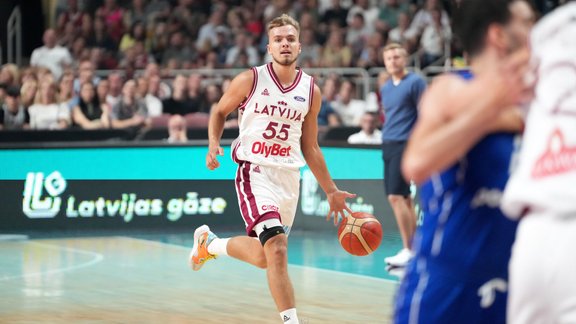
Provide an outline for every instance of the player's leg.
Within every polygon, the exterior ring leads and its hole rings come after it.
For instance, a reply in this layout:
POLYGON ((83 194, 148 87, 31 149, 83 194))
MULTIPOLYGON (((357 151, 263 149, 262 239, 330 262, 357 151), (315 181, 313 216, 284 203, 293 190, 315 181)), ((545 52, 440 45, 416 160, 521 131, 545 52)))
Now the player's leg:
POLYGON ((410 196, 410 186, 401 174, 401 159, 405 144, 399 143, 392 143, 384 146, 385 174, 385 184, 389 202, 391 206, 398 225, 403 244, 403 248, 397 255, 385 259, 385 263, 396 266, 404 266, 410 259, 412 255, 411 250, 411 244, 416 226, 416 216, 410 196))
POLYGON ((260 242, 257 238, 246 236, 238 236, 230 238, 227 245, 227 253, 228 255, 237 259, 248 263, 260 268, 265 269, 267 266, 266 258, 264 252, 264 250, 260 242))
POLYGON ((397 221, 401 236, 403 245, 404 248, 410 250, 411 248, 411 244, 416 225, 416 218, 415 213, 409 201, 411 198, 405 196, 399 195, 388 195, 388 200, 391 206, 397 221))
POLYGON ((267 223, 271 224, 263 230, 259 235, 260 240, 263 244, 263 248, 266 259, 267 268, 266 269, 268 282, 271 294, 276 304, 277 308, 280 313, 295 308, 295 300, 293 287, 288 274, 287 247, 287 237, 279 220, 271 220, 267 223))

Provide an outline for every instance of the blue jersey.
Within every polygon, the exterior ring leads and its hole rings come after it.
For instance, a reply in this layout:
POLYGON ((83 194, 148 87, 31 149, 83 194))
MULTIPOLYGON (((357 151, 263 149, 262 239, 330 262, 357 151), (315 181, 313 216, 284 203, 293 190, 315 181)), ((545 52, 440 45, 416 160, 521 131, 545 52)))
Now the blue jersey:
MULTIPOLYGON (((396 304, 396 323, 411 322, 433 323, 437 322, 504 323, 505 317, 508 265, 518 223, 505 217, 499 207, 505 185, 509 177, 512 155, 516 147, 516 135, 511 133, 495 133, 484 137, 461 159, 447 170, 434 175, 419 188, 421 204, 424 214, 423 223, 416 233, 413 244, 415 258, 408 267, 396 304), (420 319, 414 321, 414 315, 420 319)), ((463 78, 470 79, 470 74, 463 74, 463 78)))
POLYGON ((440 174, 435 175, 420 187, 421 206, 424 212, 424 219, 413 245, 417 254, 430 260, 431 265, 457 265, 462 271, 454 276, 464 276, 499 273, 506 275, 511 246, 514 241, 517 223, 505 217, 500 209, 500 200, 509 175, 511 158, 514 149, 515 135, 510 133, 500 133, 487 136, 469 151, 467 155, 456 164, 440 174))

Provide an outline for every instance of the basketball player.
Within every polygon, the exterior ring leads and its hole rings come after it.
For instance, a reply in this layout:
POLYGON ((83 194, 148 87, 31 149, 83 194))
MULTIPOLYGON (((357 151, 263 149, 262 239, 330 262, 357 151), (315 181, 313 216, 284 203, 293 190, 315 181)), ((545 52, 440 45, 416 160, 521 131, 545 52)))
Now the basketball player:
POLYGON ((272 57, 273 61, 240 74, 236 77, 211 114, 209 125, 209 151, 206 158, 206 166, 212 170, 220 166, 216 156, 223 154, 220 142, 226 116, 236 109, 240 111, 240 135, 232 145, 232 156, 238 167, 235 181, 240 208, 246 227, 247 235, 225 239, 217 238, 205 224, 194 232, 195 243, 190 256, 190 262, 194 270, 198 270, 208 260, 220 255, 228 255, 262 268, 266 268, 269 287, 283 323, 298 323, 293 289, 287 272, 287 236, 293 223, 298 201, 300 169, 306 162, 327 195, 330 208, 328 218, 333 216, 336 224, 339 217, 344 217, 344 211, 351 212, 344 201, 356 195, 339 190, 331 178, 317 141, 317 117, 321 104, 322 96, 312 77, 295 67, 301 48, 299 37, 299 25, 291 16, 283 15, 272 20, 267 27, 269 39, 268 52, 272 57))
POLYGON ((530 56, 526 46, 528 34, 534 20, 534 12, 525 0, 464 0, 455 17, 455 29, 470 60, 471 71, 438 77, 423 95, 419 118, 408 144, 402 166, 405 176, 419 184, 424 214, 423 225, 417 229, 414 241, 415 256, 408 266, 396 299, 395 323, 504 323, 506 319, 508 264, 517 223, 506 218, 499 209, 500 198, 508 177, 517 134, 521 131, 523 124, 518 104, 528 100, 531 88, 523 82, 530 56))
POLYGON ((416 226, 416 216, 410 190, 410 184, 403 176, 401 172, 401 161, 407 141, 417 119, 418 113, 418 106, 422 94, 426 87, 426 83, 419 75, 406 71, 406 64, 407 52, 401 45, 393 43, 384 47, 383 56, 386 69, 390 76, 380 89, 382 103, 386 118, 382 133, 382 146, 384 165, 384 179, 385 189, 399 228, 403 244, 403 249, 393 256, 385 258, 386 265, 397 267, 404 267, 412 257, 411 245, 416 226))
POLYGON ((531 36, 532 62, 537 63, 535 69, 537 82, 535 95, 528 114, 518 166, 507 185, 503 198, 502 209, 513 219, 521 218, 510 262, 510 289, 508 315, 508 322, 512 324, 545 323, 576 323, 576 282, 574 274, 576 267, 576 258, 573 250, 576 245, 576 146, 576 42, 576 3, 569 3, 544 17, 535 27, 531 36))

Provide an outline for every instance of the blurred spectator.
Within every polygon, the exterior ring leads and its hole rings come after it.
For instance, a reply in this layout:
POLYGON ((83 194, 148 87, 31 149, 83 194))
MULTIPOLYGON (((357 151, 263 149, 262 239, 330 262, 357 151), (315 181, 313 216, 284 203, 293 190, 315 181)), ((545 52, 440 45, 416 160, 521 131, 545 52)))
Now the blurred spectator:
POLYGON ((349 10, 347 16, 347 22, 348 26, 352 26, 354 18, 358 14, 362 14, 365 27, 368 33, 374 33, 376 24, 379 14, 379 9, 375 6, 370 6, 370 0, 355 0, 354 3, 355 3, 349 10))
POLYGON ((60 103, 67 103, 71 101, 75 95, 74 88, 74 73, 70 70, 66 70, 63 74, 58 85, 57 102, 60 103))
POLYGON ((203 109, 202 112, 210 113, 210 112, 214 106, 218 103, 221 98, 223 93, 222 92, 221 87, 215 84, 211 84, 206 87, 205 94, 207 106, 207 109, 203 109))
POLYGON ((229 29, 223 23, 223 12, 219 10, 212 12, 207 23, 203 24, 198 33, 198 37, 196 41, 196 47, 198 51, 203 52, 207 52, 211 48, 217 45, 217 33, 218 29, 228 34, 230 33, 229 29))
POLYGON ((172 91, 170 84, 168 82, 162 81, 163 71, 161 71, 159 65, 155 63, 149 63, 146 67, 144 72, 144 76, 148 78, 150 83, 150 87, 149 92, 155 96, 162 100, 171 97, 172 91), (152 81, 155 80, 151 77, 158 76, 157 83, 152 81))
POLYGON ((118 67, 122 69, 130 68, 134 69, 139 70, 145 69, 150 62, 154 62, 154 58, 146 52, 145 47, 142 41, 136 41, 134 45, 126 50, 124 53, 124 58, 120 62, 118 67))
POLYGON ((90 82, 97 86, 100 79, 99 77, 95 75, 95 67, 91 60, 84 60, 80 62, 78 70, 78 77, 74 81, 74 94, 79 96, 80 90, 80 85, 85 82, 90 82))
POLYGON ((21 102, 22 104, 26 109, 33 105, 35 102, 38 87, 38 83, 35 78, 29 78, 25 80, 24 79, 22 86, 20 90, 21 96, 21 102))
POLYGON ((85 129, 95 129, 108 128, 110 127, 109 116, 106 107, 101 104, 92 82, 84 82, 81 87, 78 105, 73 108, 72 115, 73 126, 85 129))
POLYGON ((226 26, 231 30, 236 32, 243 31, 244 31, 245 27, 245 24, 243 15, 242 15, 240 7, 233 7, 228 10, 228 12, 226 16, 226 26))
POLYGON ((252 45, 248 35, 243 32, 238 32, 235 37, 235 45, 228 50, 226 56, 226 66, 233 67, 239 58, 240 54, 243 52, 247 55, 248 61, 248 66, 254 66, 259 64, 260 60, 258 52, 256 48, 252 45))
POLYGON ((10 130, 15 129, 25 129, 29 128, 30 118, 29 113, 21 103, 20 100, 20 89, 15 86, 8 86, 6 90, 4 101, 0 110, 0 129, 10 130))
POLYGON ((196 106, 194 101, 190 100, 188 96, 187 87, 186 85, 187 81, 186 77, 182 75, 177 75, 173 82, 173 87, 172 98, 164 99, 162 102, 164 113, 172 114, 172 115, 176 114, 184 116, 188 114, 198 112, 198 106, 196 106))
POLYGON ((352 59, 352 52, 351 48, 344 44, 343 36, 341 30, 333 30, 330 34, 328 40, 323 49, 320 63, 322 67, 349 67, 352 59))
POLYGON ((186 40, 182 32, 177 31, 173 33, 170 37, 169 43, 168 47, 164 51, 162 57, 162 64, 167 65, 170 60, 176 60, 178 65, 182 62, 187 59, 192 59, 192 60, 196 58, 196 52, 192 50, 192 48, 186 44, 186 40))
POLYGON ((80 27, 79 34, 79 36, 84 38, 88 42, 92 37, 94 33, 94 24, 92 16, 86 14, 82 16, 82 23, 80 27))
POLYGON ((183 143, 188 141, 187 132, 186 119, 179 115, 174 115, 169 118, 168 124, 168 129, 169 137, 166 139, 168 143, 183 143))
POLYGON ((78 37, 80 30, 79 28, 75 26, 72 22, 68 22, 68 23, 64 25, 62 29, 56 29, 57 41, 57 45, 68 48, 69 50, 72 48, 74 40, 78 37))
POLYGON ((48 129, 52 130, 57 129, 66 129, 70 124, 70 111, 67 104, 57 104, 57 86, 55 82, 46 79, 40 83, 39 92, 39 101, 28 108, 30 116, 30 125, 32 129, 48 129))
POLYGON ((19 86, 20 84, 20 73, 19 69, 17 65, 12 63, 5 63, 0 70, 0 84, 2 84, 7 87, 10 86, 19 86))
POLYGON ((337 77, 329 77, 325 79, 322 91, 323 98, 322 99, 320 111, 318 115, 318 125, 322 127, 336 127, 341 125, 341 123, 337 113, 334 110, 331 104, 331 102, 336 100, 336 97, 338 90, 339 85, 337 77))
POLYGON ((375 113, 367 112, 363 114, 360 124, 362 130, 349 136, 347 142, 350 144, 382 144, 382 134, 378 127, 378 118, 375 113))
POLYGON ((148 4, 146 6, 146 13, 148 16, 149 21, 156 22, 162 21, 167 19, 170 14, 170 9, 171 9, 169 1, 165 0, 148 0, 148 4))
POLYGON ((415 16, 413 18, 410 26, 411 32, 419 37, 427 26, 433 24, 432 10, 436 9, 441 10, 441 22, 442 26, 450 27, 450 21, 448 15, 445 10, 442 9, 441 4, 438 0, 426 0, 425 5, 423 8, 416 12, 415 16))
POLYGON ((147 19, 149 14, 146 10, 145 5, 146 0, 132 0, 130 6, 124 11, 123 18, 123 22, 125 30, 131 29, 136 22, 140 22, 145 26, 152 22, 147 19))
POLYGON ((408 4, 406 0, 386 0, 386 5, 381 7, 379 14, 379 18, 377 24, 377 30, 384 32, 388 32, 393 29, 397 27, 399 23, 398 19, 400 14, 404 14, 408 19, 408 25, 409 23, 409 8, 408 4))
POLYGON ((410 30, 410 19, 407 13, 399 13, 397 18, 398 23, 397 27, 393 28, 388 34, 388 43, 397 43, 402 45, 410 53, 414 52, 414 43, 417 36, 411 28, 410 30))
POLYGON ((122 38, 119 45, 119 50, 124 53, 128 49, 133 47, 138 40, 144 43, 146 50, 150 49, 149 48, 149 44, 147 42, 147 38, 145 26, 142 21, 135 21, 130 28, 128 33, 125 33, 122 38))
POLYGON ((123 82, 123 78, 121 74, 117 72, 114 72, 108 75, 109 86, 109 90, 106 99, 106 103, 111 107, 115 106, 115 104, 119 102, 122 94, 123 82))
POLYGON ((122 88, 122 94, 119 101, 116 104, 112 105, 111 114, 111 126, 114 128, 137 128, 149 125, 150 121, 145 103, 136 97, 136 83, 132 80, 128 80, 122 88))
POLYGON ((347 26, 348 9, 342 7, 339 0, 331 0, 331 6, 324 13, 321 18, 320 22, 325 26, 324 31, 334 20, 338 25, 339 27, 343 28, 347 26))
POLYGON ((371 34, 373 33, 366 28, 366 26, 363 13, 356 13, 352 18, 350 25, 346 31, 346 44, 351 48, 353 53, 353 57, 358 57, 362 50, 363 50, 368 38, 371 34))
POLYGON ((44 46, 35 49, 32 53, 30 63, 33 66, 41 66, 50 69, 55 79, 59 79, 64 68, 69 67, 72 63, 72 58, 67 48, 56 45, 56 35, 54 29, 47 29, 44 33, 43 38, 44 46))
POLYGON ((90 49, 86 47, 85 43, 86 43, 85 39, 81 37, 76 37, 72 44, 71 48, 71 52, 70 52, 72 57, 73 63, 72 63, 74 68, 78 67, 79 63, 83 60, 88 60, 90 56, 90 49))
POLYGON ((360 126, 360 121, 366 109, 366 102, 363 100, 355 99, 356 88, 354 83, 349 80, 344 80, 340 86, 337 99, 331 103, 334 110, 338 115, 341 121, 343 126, 356 127, 360 126))
POLYGON ((115 42, 119 42, 124 32, 123 19, 123 12, 122 8, 118 6, 116 0, 104 0, 103 5, 96 10, 96 16, 104 19, 105 23, 108 28, 109 35, 115 42))
POLYGON ((279 16, 283 14, 287 14, 292 17, 297 17, 296 13, 292 6, 292 1, 288 0, 277 0, 273 1, 269 1, 263 12, 263 22, 267 22, 271 20, 275 17, 279 16))
POLYGON ((58 26, 64 26, 70 22, 75 28, 79 28, 82 24, 83 17, 88 14, 84 14, 80 9, 78 5, 78 0, 67 0, 66 3, 65 10, 59 13, 56 19, 58 26))
POLYGON ((441 20, 441 13, 440 9, 435 8, 430 11, 432 19, 432 23, 426 26, 420 40, 420 44, 422 52, 422 67, 425 67, 440 59, 444 54, 445 45, 449 44, 451 37, 451 30, 449 25, 442 25, 441 20))
POLYGON ((368 39, 366 45, 363 49, 358 58, 356 65, 357 67, 361 67, 367 69, 374 67, 378 67, 382 66, 383 62, 381 60, 381 52, 384 44, 383 37, 380 33, 373 33, 368 39))
POLYGON ((247 32, 249 32, 256 40, 264 31, 264 25, 262 21, 256 12, 254 12, 248 9, 249 10, 244 10, 242 11, 244 16, 245 24, 245 28, 247 32))
POLYGON ((162 56, 164 51, 168 46, 169 42, 169 35, 167 29, 167 24, 164 22, 158 22, 154 27, 150 41, 150 53, 155 57, 155 61, 159 62, 162 60, 162 56))
POLYGON ((153 79, 157 79, 154 81, 159 82, 159 76, 154 76, 149 79, 145 77, 139 77, 137 80, 137 96, 144 100, 148 113, 149 117, 156 117, 162 115, 163 111, 162 103, 159 98, 158 98, 149 92, 151 88, 150 85, 153 79))
POLYGON ((105 19, 97 15, 94 19, 94 33, 91 38, 87 39, 87 47, 95 47, 102 48, 109 53, 116 51, 117 45, 111 37, 108 31, 108 27, 106 25, 105 19))
POLYGON ((186 86, 186 93, 188 98, 191 102, 197 112, 210 112, 210 105, 207 100, 206 92, 202 84, 203 76, 197 73, 194 73, 188 76, 186 86))
MULTIPOLYGON (((172 8, 170 15, 170 20, 174 26, 178 26, 177 30, 181 31, 187 35, 196 36, 200 27, 206 20, 207 13, 204 8, 206 3, 211 3, 211 1, 180 0, 176 2, 176 6, 172 8)), ((174 32, 176 30, 170 30, 170 32, 174 32)), ((202 52, 201 48, 197 49, 202 52)), ((216 7, 215 3, 212 7, 216 7)))
POLYGON ((96 95, 98 98, 99 102, 103 105, 107 105, 108 106, 106 109, 102 109, 104 110, 108 109, 107 111, 111 110, 111 106, 107 103, 107 97, 109 92, 109 88, 110 88, 108 79, 101 79, 98 83, 96 89, 96 95))
POLYGON ((316 37, 313 29, 303 29, 301 32, 301 41, 302 47, 300 55, 298 57, 299 65, 302 66, 302 62, 307 61, 314 67, 319 66, 320 62, 320 57, 322 48, 316 41, 316 37))

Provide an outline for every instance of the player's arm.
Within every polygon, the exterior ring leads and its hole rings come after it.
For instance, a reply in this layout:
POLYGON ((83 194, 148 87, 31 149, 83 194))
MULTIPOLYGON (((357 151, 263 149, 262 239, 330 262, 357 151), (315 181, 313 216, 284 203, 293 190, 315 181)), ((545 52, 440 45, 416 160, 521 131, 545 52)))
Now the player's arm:
POLYGON ((241 73, 232 80, 229 87, 215 107, 211 110, 208 128, 209 149, 206 159, 206 165, 211 171, 220 165, 217 159, 217 155, 223 155, 223 150, 220 146, 220 140, 223 133, 225 123, 227 116, 240 106, 249 94, 252 88, 254 80, 254 73, 252 69, 241 73))
POLYGON ((469 82, 465 81, 454 75, 447 75, 436 79, 422 97, 419 119, 410 138, 402 163, 402 170, 405 177, 421 184, 434 173, 444 170, 459 159, 484 136, 490 132, 494 131, 494 123, 499 119, 502 112, 514 106, 525 95, 526 87, 523 82, 524 68, 528 64, 529 53, 525 52, 514 56, 502 65, 469 82))
POLYGON ((352 198, 357 195, 339 190, 330 175, 324 158, 318 143, 318 131, 317 118, 321 105, 321 93, 318 87, 314 84, 314 89, 311 107, 303 123, 302 129, 301 146, 303 155, 309 167, 319 184, 326 194, 330 205, 330 210, 326 218, 329 219, 333 216, 335 225, 339 219, 338 215, 344 217, 344 210, 352 212, 346 204, 346 198, 352 198))
POLYGON ((494 123, 491 126, 489 132, 507 132, 518 133, 523 131, 524 127, 524 119, 520 107, 515 107, 503 110, 498 116, 494 123))

